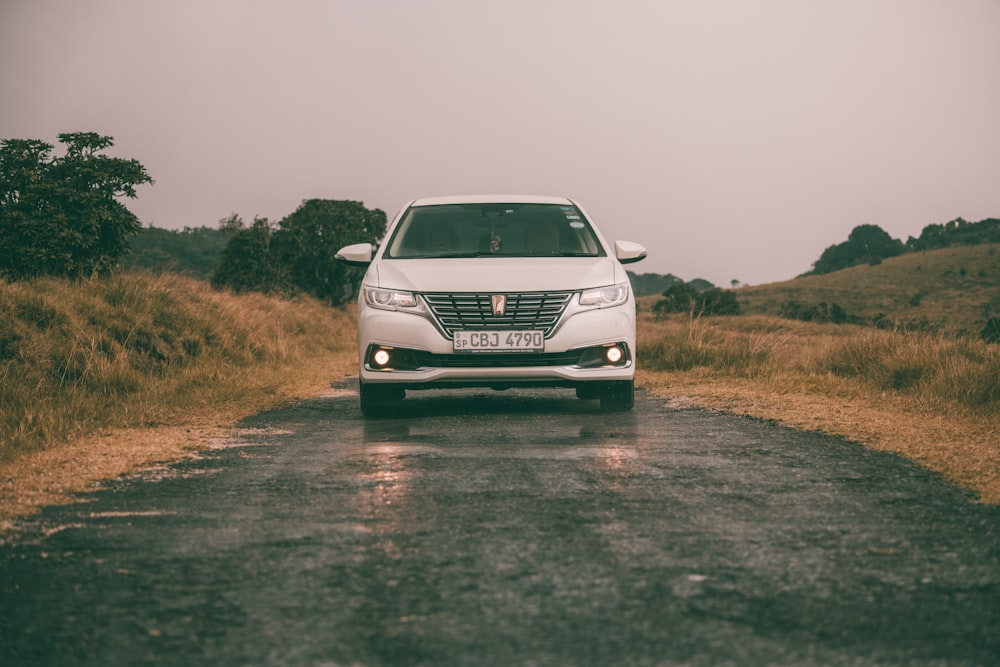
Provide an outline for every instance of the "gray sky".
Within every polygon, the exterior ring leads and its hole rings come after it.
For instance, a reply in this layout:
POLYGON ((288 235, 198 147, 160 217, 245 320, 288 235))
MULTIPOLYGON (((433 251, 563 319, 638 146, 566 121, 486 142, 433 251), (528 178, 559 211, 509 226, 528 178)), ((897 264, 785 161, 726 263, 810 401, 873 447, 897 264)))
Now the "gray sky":
POLYGON ((114 154, 139 160, 157 181, 126 204, 146 223, 170 229, 213 225, 233 212, 279 220, 308 198, 355 199, 392 215, 411 197, 466 193, 560 194, 578 199, 609 237, 643 242, 651 255, 635 271, 756 284, 788 279, 808 270, 826 246, 843 241, 858 224, 876 224, 903 241, 930 223, 1000 217, 1000 5, 999 0, 314 0, 248 1, 176 0, 0 0, 0 137, 55 140, 59 132, 94 131, 115 137, 114 154))

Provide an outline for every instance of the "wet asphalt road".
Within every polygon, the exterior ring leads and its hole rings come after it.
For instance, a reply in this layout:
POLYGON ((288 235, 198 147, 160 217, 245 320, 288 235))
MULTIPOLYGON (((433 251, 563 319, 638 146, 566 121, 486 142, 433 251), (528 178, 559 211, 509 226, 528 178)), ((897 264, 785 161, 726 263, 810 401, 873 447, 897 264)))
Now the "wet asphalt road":
POLYGON ((349 386, 334 395, 253 417, 231 438, 192 461, 110 485, 81 504, 49 509, 0 547, 0 665, 987 665, 1000 664, 1000 508, 977 505, 935 476, 904 460, 835 438, 793 431, 754 420, 671 406, 640 394, 634 413, 605 415, 566 392, 418 393, 396 420, 364 421, 349 386))

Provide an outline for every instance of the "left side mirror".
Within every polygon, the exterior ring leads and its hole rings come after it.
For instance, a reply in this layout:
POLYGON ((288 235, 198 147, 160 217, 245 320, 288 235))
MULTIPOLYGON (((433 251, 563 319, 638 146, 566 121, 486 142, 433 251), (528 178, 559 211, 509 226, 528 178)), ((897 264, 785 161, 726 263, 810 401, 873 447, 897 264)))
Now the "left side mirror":
POLYGON ((368 266, 371 262, 374 254, 375 248, 371 243, 361 243, 347 246, 340 249, 335 255, 335 259, 350 265, 359 266, 368 266))
POLYGON ((614 245, 616 257, 621 264, 626 264, 638 262, 647 256, 647 252, 643 245, 627 241, 615 241, 614 245))

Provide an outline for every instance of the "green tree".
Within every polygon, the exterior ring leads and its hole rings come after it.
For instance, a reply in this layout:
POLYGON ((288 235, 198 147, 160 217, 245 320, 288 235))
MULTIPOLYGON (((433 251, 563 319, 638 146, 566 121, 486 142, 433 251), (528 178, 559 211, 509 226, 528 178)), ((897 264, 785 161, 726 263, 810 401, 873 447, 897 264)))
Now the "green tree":
POLYGON ((910 250, 925 250, 946 247, 957 244, 968 244, 993 243, 1000 242, 1000 219, 992 218, 982 220, 978 222, 968 222, 960 217, 945 224, 933 224, 925 226, 919 238, 910 237, 905 245, 910 250))
POLYGON ((0 275, 13 279, 42 275, 90 276, 108 271, 128 249, 128 239, 142 228, 139 219, 117 200, 122 197, 136 198, 136 186, 153 182, 143 166, 135 160, 109 157, 100 153, 113 145, 113 138, 89 132, 59 134, 58 139, 66 147, 63 157, 51 157, 52 145, 37 140, 7 139, 0 142, 0 275))
POLYGON ((220 219, 219 224, 219 230, 228 235, 234 234, 246 228, 243 219, 235 212, 230 214, 227 218, 220 219))
POLYGON ((219 264, 211 278, 212 285, 218 288, 227 287, 237 292, 258 291, 269 292, 287 287, 279 282, 277 265, 271 249, 274 231, 267 218, 256 217, 252 225, 247 228, 235 214, 222 222, 229 224, 222 229, 231 236, 223 250, 219 264))
POLYGON ((886 232, 876 225, 865 224, 855 227, 845 242, 826 248, 814 265, 812 274, 826 274, 863 263, 876 264, 887 258, 897 256, 903 253, 905 246, 901 241, 894 239, 886 232))
POLYGON ((312 199, 304 201, 296 211, 282 219, 276 228, 263 219, 257 219, 248 229, 235 214, 220 222, 220 227, 230 235, 219 266, 212 278, 213 285, 241 291, 257 290, 262 291, 305 292, 335 305, 342 304, 354 295, 364 271, 335 262, 336 252, 345 245, 363 242, 377 243, 385 232, 387 219, 385 213, 378 209, 366 209, 362 202, 312 199))
POLYGON ((385 232, 387 219, 385 213, 378 209, 369 210, 360 201, 311 199, 303 202, 298 209, 283 219, 274 237, 274 250, 276 258, 286 273, 288 281, 294 286, 334 305, 338 305, 351 298, 361 271, 334 260, 336 253, 344 245, 363 242, 376 243, 385 232))
POLYGON ((889 258, 902 254, 904 246, 900 240, 894 239, 886 232, 878 226, 869 224, 857 226, 853 229, 848 238, 848 243, 852 244, 859 256, 866 261, 889 258))

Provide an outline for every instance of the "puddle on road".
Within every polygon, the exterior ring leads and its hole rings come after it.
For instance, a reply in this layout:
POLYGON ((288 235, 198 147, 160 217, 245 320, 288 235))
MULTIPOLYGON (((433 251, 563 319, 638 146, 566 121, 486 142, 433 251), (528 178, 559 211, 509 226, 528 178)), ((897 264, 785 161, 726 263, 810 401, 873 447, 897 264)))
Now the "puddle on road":
POLYGON ((438 447, 416 444, 380 444, 363 447, 352 452, 354 456, 389 456, 393 457, 414 456, 439 456, 452 458, 524 459, 577 460, 593 459, 628 460, 636 460, 640 458, 638 450, 630 447, 616 447, 600 446, 567 448, 563 447, 520 445, 491 446, 438 447))
POLYGON ((410 445, 384 444, 383 445, 367 446, 357 452, 368 456, 411 456, 434 455, 441 455, 445 453, 443 449, 439 448, 422 445, 410 445))
POLYGON ((635 448, 619 447, 606 447, 596 446, 594 447, 579 447, 573 448, 559 452, 554 458, 567 459, 577 459, 596 458, 620 460, 634 460, 639 458, 638 452, 635 448))

